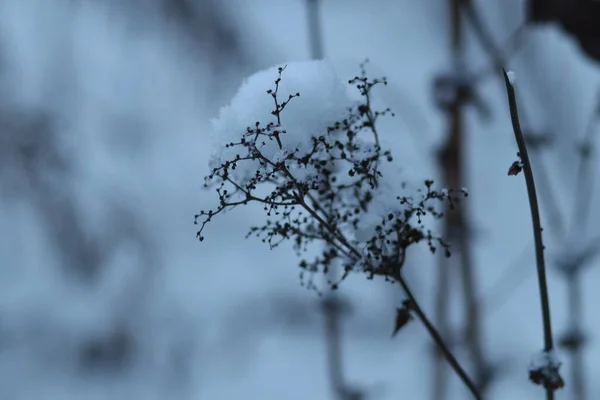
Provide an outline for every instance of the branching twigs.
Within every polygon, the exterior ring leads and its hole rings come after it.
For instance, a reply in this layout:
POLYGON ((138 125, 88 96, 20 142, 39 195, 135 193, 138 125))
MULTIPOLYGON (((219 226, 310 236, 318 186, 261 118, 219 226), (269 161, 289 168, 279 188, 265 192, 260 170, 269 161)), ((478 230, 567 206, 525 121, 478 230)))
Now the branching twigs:
MULTIPOLYGON (((425 188, 407 193, 404 183, 398 187, 400 194, 383 208, 372 205, 376 196, 389 196, 388 192, 380 192, 381 163, 394 161, 391 153, 380 148, 375 124, 378 117, 388 112, 371 111, 370 90, 385 79, 368 80, 363 69, 361 74, 348 82, 356 86, 365 100, 351 108, 342 122, 336 122, 320 136, 311 136, 300 150, 296 145, 290 149, 283 135, 278 146, 284 154, 275 160, 269 158, 262 150, 282 133, 280 112, 283 108, 277 98, 283 68, 279 67, 274 89, 266 92, 274 98, 276 122, 264 126, 257 122, 243 132, 235 132, 241 139, 227 142, 223 147, 229 149, 227 155, 216 160, 206 183, 215 183, 220 205, 214 210, 202 210, 196 217, 196 223, 201 225, 197 235, 201 239, 206 224, 222 211, 250 203, 258 203, 263 207, 268 219, 262 227, 252 227, 249 231, 273 247, 285 240, 291 240, 298 255, 306 253, 309 244, 314 242, 326 245, 321 253, 310 260, 301 259, 300 266, 305 271, 326 273, 339 260, 345 269, 341 280, 352 271, 365 272, 369 279, 379 275, 391 283, 398 283, 405 289, 413 311, 418 315, 452 367, 477 399, 481 398, 474 383, 449 351, 441 336, 426 317, 401 274, 407 248, 417 243, 425 242, 433 253, 440 249, 450 257, 448 245, 425 228, 423 217, 442 219, 445 215, 436 208, 437 203, 449 203, 449 210, 456 206, 458 199, 453 190, 435 190, 431 180, 424 181, 425 188), (366 216, 375 218, 371 225, 361 225, 366 216), (313 172, 301 178, 297 175, 307 169, 313 172), (263 195, 256 194, 259 187, 263 195)), ((340 364, 339 347, 331 347, 331 365, 340 364)), ((334 385, 342 386, 339 366, 335 366, 334 385)), ((297 94, 289 97, 287 102, 301 95, 297 94)))
MULTIPOLYGON (((524 138, 521 129, 519 120, 514 87, 506 71, 503 69, 504 76, 508 97, 512 125, 519 151, 518 155, 520 158, 525 178, 531 213, 535 246, 536 261, 542 316, 544 335, 544 353, 550 355, 554 350, 549 299, 546 276, 546 268, 544 256, 544 247, 542 239, 542 229, 534 178, 524 138)), ((531 371, 534 372, 540 372, 542 376, 536 376, 538 383, 542 384, 546 389, 546 395, 548 400, 553 399, 555 390, 564 384, 558 372, 558 365, 556 369, 549 370, 531 371)))

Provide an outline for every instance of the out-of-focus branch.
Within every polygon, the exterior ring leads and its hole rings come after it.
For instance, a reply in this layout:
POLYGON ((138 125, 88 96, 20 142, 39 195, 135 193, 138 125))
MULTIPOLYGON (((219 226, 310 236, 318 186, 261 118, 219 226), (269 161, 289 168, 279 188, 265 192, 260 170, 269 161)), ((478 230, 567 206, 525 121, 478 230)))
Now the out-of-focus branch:
MULTIPOLYGON (((446 210, 447 218, 444 222, 444 235, 457 249, 450 260, 440 260, 436 293, 436 322, 443 335, 449 335, 448 318, 448 298, 450 294, 450 275, 455 267, 459 269, 465 301, 466 341, 473 368, 476 374, 475 383, 480 392, 485 391, 488 367, 483 354, 481 334, 481 321, 470 245, 469 224, 465 211, 465 205, 461 203, 452 210, 446 210)), ((464 109, 470 98, 457 87, 453 100, 448 106, 448 129, 445 142, 438 154, 438 163, 444 187, 457 188, 466 186, 463 171, 464 122, 463 117, 464 109)), ((462 20, 463 7, 467 4, 462 0, 450 0, 451 49, 455 79, 464 74, 463 36, 464 24, 462 20)), ((445 398, 447 384, 443 365, 438 357, 435 365, 433 398, 437 400, 445 398)))
MULTIPOLYGON (((359 398, 363 395, 358 391, 353 391, 349 388, 344 375, 342 340, 342 332, 341 328, 342 322, 340 299, 330 287, 330 283, 338 280, 336 264, 332 263, 329 268, 323 275, 324 278, 323 289, 325 293, 322 302, 322 308, 325 321, 325 337, 327 368, 331 388, 337 400, 350 400, 350 395, 354 392, 359 398)), ((319 59, 323 58, 323 40, 320 17, 319 0, 306 0, 307 18, 307 27, 309 39, 310 51, 310 55, 312 59, 319 59)), ((328 179, 323 182, 329 183, 328 179)), ((334 210, 327 210, 330 212, 334 210)))
MULTIPOLYGON (((449 109, 448 130, 445 143, 438 153, 438 166, 441 172, 443 185, 447 187, 462 187, 453 185, 459 181, 461 155, 460 150, 460 136, 462 125, 461 105, 459 101, 459 97, 455 95, 449 109)), ((451 263, 446 259, 440 256, 437 270, 438 274, 435 293, 435 321, 442 336, 448 338, 450 333, 449 320, 450 271, 451 263)), ((455 69, 462 68, 460 64, 462 38, 461 9, 460 0, 449 0, 450 20, 451 50, 455 69)), ((447 390, 447 367, 437 347, 434 356, 434 366, 432 400, 442 400, 446 398, 447 390)), ((461 223, 456 214, 449 210, 445 210, 450 212, 444 222, 444 237, 448 240, 455 239, 455 227, 461 223)))
POLYGON ((323 44, 323 40, 322 29, 320 21, 319 0, 306 0, 307 4, 309 44, 310 44, 311 54, 311 59, 320 59, 324 57, 323 44))
MULTIPOLYGON (((586 384, 583 354, 583 348, 585 344, 585 335, 583 331, 583 307, 581 278, 583 269, 597 251, 588 251, 598 247, 593 239, 582 253, 561 261, 563 265, 558 264, 564 274, 567 285, 567 307, 569 311, 567 331, 561 336, 560 345, 569 352, 570 360, 572 393, 575 400, 586 400, 585 388, 586 384)), ((593 110, 580 146, 580 154, 576 180, 574 206, 570 229, 567 235, 574 235, 579 240, 586 240, 588 223, 592 198, 594 189, 594 170, 592 164, 594 157, 594 135, 596 131, 600 105, 599 100, 593 110)))

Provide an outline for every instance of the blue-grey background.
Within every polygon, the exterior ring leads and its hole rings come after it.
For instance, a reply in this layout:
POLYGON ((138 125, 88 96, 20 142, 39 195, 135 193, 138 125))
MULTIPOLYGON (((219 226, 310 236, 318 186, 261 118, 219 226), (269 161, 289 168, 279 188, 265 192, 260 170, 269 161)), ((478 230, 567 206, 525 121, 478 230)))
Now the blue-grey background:
MULTIPOLYGON (((210 151, 209 119, 229 100, 246 75, 278 63, 310 58, 306 0, 0 0, 0 400, 183 399, 333 399, 327 376, 323 324, 318 295, 300 287, 295 255, 286 245, 272 252, 258 240, 244 239, 247 226, 262 221, 261 213, 232 212, 208 227, 205 243, 196 242, 193 214, 216 203, 214 193, 201 189, 210 151)), ((481 95, 492 106, 492 120, 482 121, 472 109, 467 114, 467 173, 478 291, 484 311, 485 351, 501 370, 490 391, 491 398, 541 398, 542 390, 526 381, 529 357, 543 345, 528 203, 523 180, 505 175, 516 153, 503 86, 493 77, 479 85, 481 95)), ((320 0, 324 54, 350 70, 368 56, 376 74, 385 74, 391 83, 380 96, 398 113, 385 127, 397 137, 398 151, 419 152, 420 170, 437 174, 432 153, 445 135, 446 118, 432 104, 431 81, 436 73, 450 69, 448 0, 320 0)), ((556 132, 556 143, 535 160, 545 164, 560 209, 567 217, 573 207, 577 146, 594 107, 600 68, 582 55, 574 40, 549 26, 528 30, 525 41, 510 62, 530 128, 556 132)), ((392 340, 394 309, 403 298, 398 288, 353 275, 340 290, 352 307, 343 320, 343 365, 347 381, 379 399, 426 399, 431 393, 431 342, 421 325, 415 321, 392 340)), ((583 274, 584 328, 591 338, 584 350, 589 399, 600 397, 600 348, 597 341, 600 270, 592 264, 583 274)), ((523 0, 478 0, 477 4, 497 40, 503 44, 524 19, 523 0)), ((435 260, 424 248, 412 251, 407 273, 426 311, 433 312, 435 260)), ((552 268, 548 274, 555 332, 567 329, 565 282, 552 268)), ((599 207, 592 207, 589 232, 572 231, 567 248, 576 247, 598 233, 599 207)), ((467 62, 472 69, 484 68, 489 61, 472 36, 467 33, 467 62)), ((457 327, 462 313, 460 285, 455 284, 449 300, 457 327)), ((449 399, 469 398, 459 382, 452 376, 449 399)), ((547 237, 550 262, 566 242, 547 237)), ((556 398, 573 399, 567 387, 556 398)), ((569 363, 562 369, 568 378, 569 363)))

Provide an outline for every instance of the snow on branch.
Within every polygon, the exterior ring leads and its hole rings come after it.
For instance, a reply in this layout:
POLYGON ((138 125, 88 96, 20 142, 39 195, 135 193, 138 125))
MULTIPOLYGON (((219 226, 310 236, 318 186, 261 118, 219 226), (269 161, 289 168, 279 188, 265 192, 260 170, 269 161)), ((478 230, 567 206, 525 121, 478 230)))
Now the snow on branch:
POLYGON ((248 236, 255 235, 273 248, 286 240, 291 240, 300 258, 313 243, 330 244, 319 255, 311 259, 301 258, 300 267, 312 273, 326 270, 334 259, 340 260, 345 268, 344 279, 350 271, 359 270, 394 281, 398 279, 408 246, 425 241, 433 253, 440 247, 449 255, 448 245, 424 226, 425 217, 442 218, 440 202, 455 203, 467 191, 436 190, 430 180, 415 186, 402 179, 401 163, 395 163, 391 151, 383 148, 377 125, 378 118, 393 113, 389 110, 372 110, 371 91, 374 86, 388 84, 385 79, 367 79, 364 63, 360 75, 343 82, 328 61, 307 61, 278 66, 256 73, 244 82, 229 105, 221 109, 218 117, 212 121, 214 152, 210 162, 211 173, 206 177, 206 186, 215 188, 219 198, 217 209, 200 211, 194 222, 199 225, 198 238, 202 241, 204 228, 218 214, 239 206, 254 203, 262 205, 267 217, 264 225, 251 227, 248 236), (358 91, 358 100, 351 99, 350 90, 358 91))
POLYGON ((562 363, 559 360, 554 350, 549 351, 541 351, 534 354, 531 360, 529 368, 529 377, 532 382, 551 390, 555 390, 564 387, 564 382, 559 372, 560 367, 562 363))

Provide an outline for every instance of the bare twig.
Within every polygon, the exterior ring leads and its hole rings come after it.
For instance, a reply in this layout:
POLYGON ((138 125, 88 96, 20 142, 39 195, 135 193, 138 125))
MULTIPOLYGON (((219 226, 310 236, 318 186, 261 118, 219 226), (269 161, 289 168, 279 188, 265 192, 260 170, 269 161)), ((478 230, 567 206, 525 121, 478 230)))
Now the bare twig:
MULTIPOLYGON (((521 129, 519 119, 514 87, 509 78, 505 70, 503 69, 504 76, 508 97, 512 125, 520 156, 523 166, 531 213, 535 246, 536 261, 542 316, 544 335, 544 352, 551 352, 554 348, 552 332, 550 307, 546 276, 546 267, 544 257, 544 247, 542 239, 542 229, 534 178, 524 138, 521 129)), ((554 391, 550 388, 546 388, 547 400, 554 399, 554 391)))
MULTIPOLYGON (((475 37, 479 42, 483 50, 487 53, 493 67, 491 70, 495 73, 501 71, 503 66, 507 65, 507 60, 510 53, 509 49, 504 51, 496 43, 491 32, 480 13, 476 8, 473 0, 461 0, 467 17, 475 33, 475 37)), ((558 236, 562 234, 563 230, 563 226, 561 214, 555 197, 550 184, 549 176, 545 168, 541 166, 537 172, 540 197, 545 204, 548 215, 548 223, 552 225, 552 232, 558 236)), ((525 31, 527 25, 521 25, 511 36, 509 43, 516 47, 519 42, 522 35, 525 31)), ((488 75, 483 73, 479 73, 475 75, 475 82, 488 75)), ((526 122, 528 120, 521 115, 521 120, 526 122)), ((521 106, 521 114, 523 114, 523 109, 521 106)))
POLYGON ((483 399, 476 385, 471 379, 450 350, 437 330, 427 317, 421 308, 408 284, 400 274, 396 277, 410 301, 410 305, 436 344, 448 363, 467 387, 475 399, 483 399))

